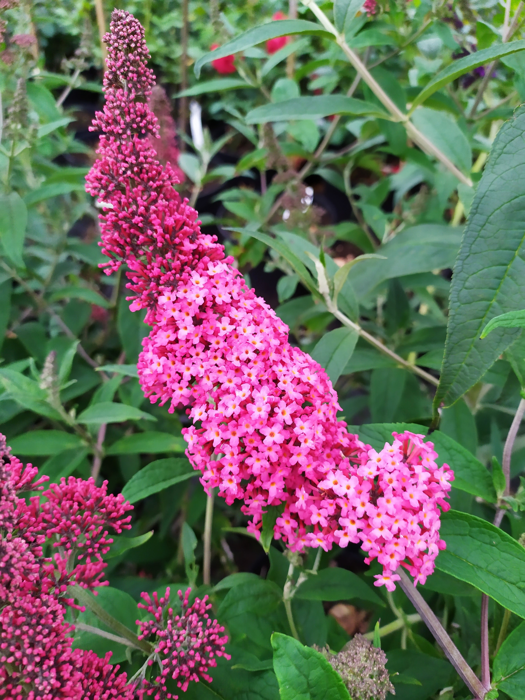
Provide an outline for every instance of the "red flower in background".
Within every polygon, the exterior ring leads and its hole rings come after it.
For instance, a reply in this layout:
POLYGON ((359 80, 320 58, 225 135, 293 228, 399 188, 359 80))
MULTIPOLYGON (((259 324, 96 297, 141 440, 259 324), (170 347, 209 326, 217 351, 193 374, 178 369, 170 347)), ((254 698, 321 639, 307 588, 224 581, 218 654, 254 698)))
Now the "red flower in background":
MULTIPOLYGON (((266 47, 267 53, 271 55, 275 53, 286 45, 292 37, 288 36, 275 37, 277 38, 269 39, 266 43, 266 47)), ((288 19, 286 15, 279 11, 272 16, 272 20, 276 21, 281 20, 288 19)))
POLYGON ((364 4, 362 9, 367 13, 368 17, 370 17, 377 13, 377 0, 365 0, 364 4))
MULTIPOLYGON (((231 55, 216 59, 212 61, 212 65, 219 74, 230 74, 236 72, 236 69, 234 63, 234 55, 231 55)), ((219 48, 220 44, 212 44, 210 48, 212 50, 219 48)))

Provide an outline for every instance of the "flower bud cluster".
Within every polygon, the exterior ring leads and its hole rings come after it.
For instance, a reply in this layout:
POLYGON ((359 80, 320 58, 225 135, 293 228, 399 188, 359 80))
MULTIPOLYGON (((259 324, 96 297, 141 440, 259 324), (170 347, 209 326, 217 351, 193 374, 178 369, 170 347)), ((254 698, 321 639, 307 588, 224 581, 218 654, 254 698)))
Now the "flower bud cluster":
POLYGON ((176 698, 168 689, 165 682, 169 679, 175 681, 178 688, 185 692, 190 682, 202 679, 212 682, 208 673, 209 669, 217 665, 216 658, 220 657, 231 658, 225 651, 225 645, 228 640, 224 633, 224 629, 217 621, 210 618, 207 611, 212 607, 206 595, 202 600, 197 598, 190 606, 189 601, 191 589, 187 589, 184 595, 178 591, 182 607, 180 614, 176 615, 169 605, 170 590, 168 587, 164 596, 159 599, 156 591, 151 598, 148 593, 142 593, 142 597, 145 602, 137 605, 152 615, 153 619, 136 621, 140 629, 139 639, 155 639, 155 654, 160 657, 161 670, 154 683, 147 685, 145 695, 152 696, 154 700, 176 698))

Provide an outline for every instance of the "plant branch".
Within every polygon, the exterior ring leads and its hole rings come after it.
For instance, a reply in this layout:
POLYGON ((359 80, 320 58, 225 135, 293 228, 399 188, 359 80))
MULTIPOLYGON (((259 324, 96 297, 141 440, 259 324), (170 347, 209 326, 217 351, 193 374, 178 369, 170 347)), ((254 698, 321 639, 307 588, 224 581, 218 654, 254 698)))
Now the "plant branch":
MULTIPOLYGON (((378 631, 381 638, 397 631, 405 627, 405 623, 414 624, 420 622, 422 619, 418 612, 410 615, 405 616, 405 619, 399 618, 378 629, 378 631)), ((367 640, 373 641, 374 637, 374 630, 363 635, 367 640)))
POLYGON ((374 78, 359 57, 346 42, 344 35, 340 34, 322 10, 316 4, 313 0, 301 0, 302 3, 312 11, 320 22, 334 37, 336 41, 360 76, 388 111, 392 117, 394 121, 402 123, 411 139, 424 151, 438 160, 464 184, 472 187, 472 181, 462 173, 446 155, 421 132, 417 128, 410 120, 407 114, 402 112, 374 78))
POLYGON ((489 596, 483 593, 481 604, 481 681, 483 686, 490 689, 490 666, 489 643, 489 596))
POLYGON ((203 581, 204 585, 210 585, 211 581, 211 549, 212 527, 213 519, 214 495, 214 488, 210 492, 207 496, 205 518, 205 522, 203 542, 204 549, 203 566, 203 581))
MULTIPOLYGON (((520 2, 517 8, 512 22, 509 27, 510 0, 507 0, 505 15, 505 19, 502 38, 502 43, 506 43, 514 34, 518 27, 519 21, 519 17, 524 7, 524 2, 520 2)), ((486 72, 480 85, 475 99, 469 115, 470 119, 474 117, 493 73, 498 60, 494 60, 488 65, 486 72)))
POLYGON ((107 424, 103 423, 100 427, 98 432, 94 458, 91 473, 91 477, 96 481, 99 475, 103 457, 103 444, 105 439, 107 424))
POLYGON ((525 400, 523 397, 518 406, 505 443, 503 453, 502 464, 502 468, 505 478, 506 486, 504 495, 508 496, 510 493, 511 467, 511 458, 514 445, 519 429, 521 423, 525 413, 525 400))
POLYGON ((299 635, 293 618, 292 605, 292 599, 296 588, 293 584, 294 563, 290 562, 286 581, 283 592, 283 601, 290 629, 294 638, 300 641, 299 635))
POLYGON ((454 667, 472 694, 477 698, 483 700, 488 690, 480 681, 459 651, 434 613, 428 605, 407 575, 400 567, 397 572, 400 576, 400 585, 403 590, 454 667))
POLYGON ((95 0, 96 17, 102 54, 104 68, 106 63, 107 51, 104 41, 104 37, 106 33, 105 15, 104 13, 103 0, 95 0))
MULTIPOLYGON (((181 40, 181 91, 186 91, 188 82, 187 74, 189 21, 189 0, 182 0, 182 17, 181 40)), ((188 116, 188 100, 187 96, 180 97, 179 120, 178 130, 180 134, 184 135, 186 133, 188 116)), ((185 143, 182 138, 180 141, 180 148, 181 152, 185 152, 185 143)))
POLYGON ((89 609, 102 622, 109 627, 120 636, 127 640, 134 646, 149 655, 154 651, 153 647, 148 641, 138 639, 137 635, 102 608, 96 601, 93 595, 75 583, 71 588, 72 594, 79 603, 89 609))

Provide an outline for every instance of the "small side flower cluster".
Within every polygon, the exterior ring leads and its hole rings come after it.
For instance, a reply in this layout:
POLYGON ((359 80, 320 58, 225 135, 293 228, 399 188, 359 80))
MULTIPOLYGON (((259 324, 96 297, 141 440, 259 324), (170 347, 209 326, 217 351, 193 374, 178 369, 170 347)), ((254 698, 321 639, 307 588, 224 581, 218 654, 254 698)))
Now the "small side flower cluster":
POLYGON ((106 494, 106 485, 97 489, 92 481, 85 482, 72 478, 52 486, 40 496, 31 496, 28 501, 19 496, 25 492, 42 491, 47 477, 37 478, 37 469, 31 465, 24 467, 18 459, 11 455, 4 436, 0 436, 0 698, 34 697, 48 700, 85 699, 81 687, 84 676, 85 652, 72 649, 72 626, 65 622, 65 606, 68 586, 73 582, 88 588, 102 584, 101 575, 104 566, 101 557, 112 540, 108 538, 108 526, 117 532, 130 525, 124 513, 132 507, 121 498, 106 494), (43 556, 43 545, 49 541, 57 548, 54 558, 43 556))
POLYGON ((124 515, 133 507, 121 497, 106 494, 106 484, 97 488, 92 479, 85 481, 71 478, 52 485, 42 494, 46 500, 32 495, 27 502, 20 494, 42 490, 47 477, 37 478, 37 469, 31 465, 24 466, 7 448, 4 436, 0 435, 0 699, 57 700, 134 700, 154 696, 155 700, 177 697, 166 693, 166 677, 174 678, 184 692, 189 682, 201 679, 212 681, 207 671, 216 665, 216 657, 225 656, 224 644, 228 641, 223 629, 207 612, 211 607, 206 598, 189 605, 189 590, 183 600, 181 616, 174 616, 170 608, 165 623, 162 618, 169 599, 169 588, 162 600, 142 594, 148 605, 138 604, 154 614, 155 621, 139 622, 143 637, 155 635, 157 642, 154 658, 160 660, 161 672, 155 681, 128 682, 127 676, 110 663, 111 653, 100 659, 94 652, 73 649, 74 627, 65 618, 68 589, 72 583, 90 588, 104 584, 101 575, 105 565, 102 559, 112 541, 108 536, 108 527, 117 532, 129 527, 129 516, 124 515), (54 557, 44 557, 43 545, 49 540, 58 550, 54 557))
POLYGON ((384 700, 389 693, 395 695, 395 689, 391 682, 386 668, 387 658, 385 652, 375 647, 362 635, 356 634, 343 650, 337 654, 333 654, 327 650, 319 650, 327 659, 336 672, 341 676, 352 700, 384 700))
POLYGON ((158 129, 155 118, 138 96, 150 94, 154 79, 146 66, 147 54, 142 26, 128 12, 113 12, 105 86, 107 102, 103 115, 97 115, 95 126, 102 129, 100 159, 88 177, 89 191, 102 199, 109 212, 101 218, 103 252, 111 258, 108 273, 127 261, 133 310, 147 308, 146 322, 153 327, 137 364, 143 390, 152 402, 169 403, 169 411, 184 405, 195 424, 184 431, 190 461, 201 473, 206 491, 216 487, 228 503, 241 499, 243 512, 251 518, 249 529, 258 535, 263 515, 268 506, 281 507, 274 531, 293 550, 361 542, 370 562, 377 557, 384 569, 376 584, 395 588, 395 571, 401 563, 413 574, 416 583, 424 581, 433 568, 433 560, 444 544, 439 538, 439 507, 444 508, 453 473, 446 465, 438 469, 432 443, 423 443, 423 436, 402 434, 378 453, 346 431, 346 423, 335 419, 339 407, 336 393, 325 371, 308 355, 289 344, 288 329, 271 308, 250 289, 214 237, 202 235, 196 221, 197 213, 175 193, 173 172, 156 161, 147 140, 158 129))
POLYGON ((144 683, 142 692, 156 700, 176 698, 167 688, 166 683, 169 678, 175 681, 178 688, 185 692, 190 682, 202 679, 211 682, 212 678, 208 674, 209 669, 216 666, 218 657, 231 658, 225 651, 225 645, 228 640, 224 634, 225 630, 217 621, 210 618, 207 611, 213 606, 207 603, 208 595, 202 599, 197 599, 189 606, 190 588, 184 595, 178 591, 182 607, 180 614, 176 615, 169 605, 170 590, 168 587, 164 596, 159 599, 155 592, 152 597, 146 593, 141 594, 144 602, 137 605, 152 615, 153 619, 136 621, 140 628, 139 639, 155 639, 155 655, 160 657, 161 672, 155 679, 155 683, 144 683))

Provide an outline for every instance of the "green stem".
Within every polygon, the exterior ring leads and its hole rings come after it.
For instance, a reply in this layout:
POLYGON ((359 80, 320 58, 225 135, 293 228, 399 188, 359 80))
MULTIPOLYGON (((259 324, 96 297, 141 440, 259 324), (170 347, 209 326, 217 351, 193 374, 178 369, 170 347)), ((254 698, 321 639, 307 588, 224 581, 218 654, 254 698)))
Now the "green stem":
POLYGON ((82 605, 89 609, 102 622, 119 636, 127 640, 135 647, 149 655, 154 651, 154 647, 148 642, 138 639, 137 635, 111 615, 98 604, 92 594, 76 584, 71 587, 74 598, 82 605))
POLYGON ((203 543, 204 548, 203 567, 203 583, 206 585, 210 585, 211 581, 211 549, 212 527, 213 519, 214 495, 214 489, 212 489, 207 497, 206 505, 205 520, 203 543))
MULTIPOLYGON (((383 637, 402 629, 406 626, 406 621, 410 624, 414 624, 421 621, 421 616, 415 612, 415 614, 407 615, 406 620, 402 618, 399 618, 378 629, 380 637, 383 637)), ((364 634, 365 638, 371 641, 374 639, 374 631, 364 634)))
POLYGON ((143 651, 142 647, 139 647, 133 642, 125 638, 105 631, 101 629, 87 624, 76 622, 74 627, 78 630, 88 632, 123 645, 143 651))
POLYGON ((293 583, 294 564, 290 562, 286 581, 283 592, 283 601, 290 629, 294 638, 300 641, 299 635, 293 618, 292 603, 292 599, 296 589, 293 583))
POLYGON ((508 626, 510 621, 511 613, 508 609, 505 609, 503 618, 495 650, 495 654, 497 654, 506 637, 508 626))

